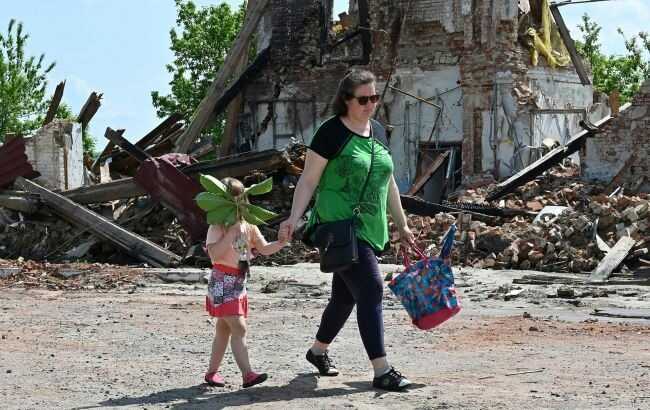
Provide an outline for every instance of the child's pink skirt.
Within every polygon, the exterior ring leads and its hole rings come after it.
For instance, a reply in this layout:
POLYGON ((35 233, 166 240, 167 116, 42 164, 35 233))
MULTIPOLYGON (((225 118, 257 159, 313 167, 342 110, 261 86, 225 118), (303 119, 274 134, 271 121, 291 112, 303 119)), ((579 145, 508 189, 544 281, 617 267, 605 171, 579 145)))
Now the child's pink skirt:
POLYGON ((240 273, 239 269, 223 265, 214 264, 208 283, 208 291, 206 297, 206 310, 212 317, 237 316, 248 317, 248 301, 246 287, 246 275, 240 273))

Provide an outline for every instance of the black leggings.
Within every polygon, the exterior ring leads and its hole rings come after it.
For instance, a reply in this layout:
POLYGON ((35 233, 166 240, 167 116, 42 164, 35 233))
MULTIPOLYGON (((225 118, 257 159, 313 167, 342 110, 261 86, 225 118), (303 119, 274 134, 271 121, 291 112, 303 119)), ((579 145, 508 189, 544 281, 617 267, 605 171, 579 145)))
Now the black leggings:
POLYGON ((334 273, 332 283, 332 292, 330 300, 323 314, 316 338, 319 342, 328 344, 332 342, 345 323, 356 303, 357 306, 357 321, 363 343, 370 360, 385 356, 383 317, 382 310, 383 284, 376 257, 372 249, 367 243, 359 241, 359 263, 344 271, 334 273))

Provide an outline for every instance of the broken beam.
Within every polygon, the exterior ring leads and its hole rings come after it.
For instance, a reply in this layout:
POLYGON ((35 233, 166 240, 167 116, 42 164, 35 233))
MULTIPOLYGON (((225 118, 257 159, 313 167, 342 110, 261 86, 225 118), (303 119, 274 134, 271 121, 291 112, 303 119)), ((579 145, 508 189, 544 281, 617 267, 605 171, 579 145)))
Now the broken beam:
POLYGON ((591 274, 588 279, 589 283, 605 282, 611 274, 623 261, 634 246, 636 242, 633 238, 627 237, 622 237, 615 245, 605 256, 600 262, 596 268, 591 274))
POLYGON ((438 156, 435 160, 422 176, 420 176, 406 194, 407 195, 415 195, 428 181, 433 175, 444 163, 450 155, 450 151, 446 151, 438 156))
POLYGON ((39 203, 38 198, 30 197, 30 195, 18 195, 3 193, 0 192, 0 206, 27 214, 31 214, 36 212, 39 207, 39 203))
POLYGON ((557 4, 550 4, 550 10, 558 28, 561 37, 568 51, 577 73, 583 85, 589 85, 591 82, 583 64, 582 58, 578 53, 574 42, 559 10, 557 4))
POLYGON ((109 127, 108 126, 105 132, 105 137, 114 144, 121 148, 130 155, 135 158, 138 162, 142 162, 152 157, 138 147, 131 143, 123 137, 122 133, 116 131, 109 127))
POLYGON ((65 80, 58 84, 56 88, 52 98, 45 118, 43 122, 43 126, 51 122, 55 117, 61 101, 64 92, 65 84, 65 80))
MULTIPOLYGON (((270 171, 281 169, 289 160, 287 152, 275 150, 268 150, 262 152, 237 156, 216 160, 200 162, 181 169, 183 173, 193 176, 203 173, 212 175, 219 178, 230 176, 238 178, 246 176, 253 170, 270 171)), ((147 195, 144 189, 138 186, 132 177, 92 186, 79 188, 62 192, 61 194, 79 204, 101 203, 147 195)))
POLYGON ((101 105, 101 99, 103 94, 95 92, 92 92, 82 107, 77 117, 77 121, 81 123, 83 129, 85 129, 98 110, 101 105))
POLYGON ((75 224, 88 229, 101 238, 114 244, 119 248, 132 256, 145 262, 158 267, 165 267, 177 265, 180 261, 180 257, 148 240, 125 229, 111 222, 107 219, 78 204, 31 181, 20 177, 16 180, 16 184, 28 192, 39 195, 41 199, 51 207, 54 212, 75 224))

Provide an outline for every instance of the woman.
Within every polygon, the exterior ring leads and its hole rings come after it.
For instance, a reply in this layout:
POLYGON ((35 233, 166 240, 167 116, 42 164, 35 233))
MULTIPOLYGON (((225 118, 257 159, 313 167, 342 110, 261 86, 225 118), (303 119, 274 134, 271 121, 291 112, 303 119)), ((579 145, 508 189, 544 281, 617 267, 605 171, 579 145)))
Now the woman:
POLYGON ((411 383, 388 363, 384 347, 384 331, 382 309, 383 285, 376 254, 384 250, 389 240, 386 212, 388 208, 398 228, 401 241, 406 246, 413 244, 414 238, 401 205, 398 188, 393 176, 393 166, 384 129, 378 122, 371 120, 379 100, 373 73, 361 70, 352 70, 341 80, 333 106, 335 116, 325 121, 316 132, 306 156, 305 167, 295 190, 290 217, 280 225, 279 241, 291 240, 295 226, 305 211, 316 189, 316 199, 310 223, 314 223, 317 214, 320 223, 352 218, 355 206, 360 203, 359 225, 357 229, 359 261, 348 269, 333 274, 331 299, 325 310, 313 345, 308 351, 306 357, 324 376, 337 376, 338 372, 328 355, 328 347, 345 323, 356 303, 358 324, 363 343, 374 370, 373 387, 399 392, 411 383), (363 190, 365 196, 358 201, 363 190), (367 177, 367 187, 363 189, 367 177))

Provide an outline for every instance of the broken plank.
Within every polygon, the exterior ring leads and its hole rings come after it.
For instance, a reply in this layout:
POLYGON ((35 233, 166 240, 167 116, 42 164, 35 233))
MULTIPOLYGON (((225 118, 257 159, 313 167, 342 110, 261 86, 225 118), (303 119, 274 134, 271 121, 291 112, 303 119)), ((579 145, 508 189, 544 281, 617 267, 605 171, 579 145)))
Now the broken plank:
POLYGON ((76 204, 70 200, 35 183, 21 177, 16 180, 16 184, 29 192, 40 195, 41 199, 50 206, 53 211, 73 223, 89 230, 99 237, 112 243, 122 250, 136 258, 158 267, 166 267, 176 265, 180 262, 180 257, 148 240, 125 229, 111 222, 107 219, 82 206, 76 204))
POLYGON ((596 268, 589 277, 588 282, 602 282, 607 280, 611 274, 623 261, 634 246, 636 242, 633 238, 627 237, 622 237, 616 244, 605 256, 600 262, 596 268))
POLYGON ((54 119, 62 98, 65 86, 66 81, 64 80, 58 84, 56 88, 50 103, 47 113, 42 125, 44 126, 51 122, 54 119))
POLYGON ((30 197, 30 195, 25 195, 27 196, 8 194, 0 193, 0 207, 3 207, 28 214, 35 213, 39 207, 39 203, 38 198, 30 197))
POLYGON ((413 185, 405 195, 415 195, 428 181, 438 169, 442 166, 449 156, 451 152, 447 151, 438 156, 422 175, 417 179, 413 185))
POLYGON ((241 55, 247 51, 246 47, 251 37, 256 30, 259 22, 270 0, 257 0, 252 9, 246 16, 241 30, 238 34, 222 66, 218 72, 215 79, 212 83, 205 96, 200 103, 191 122, 183 134, 177 142, 176 151, 182 153, 187 153, 200 133, 205 127, 211 117, 217 101, 223 96, 228 80, 232 75, 241 55))
POLYGON ((101 99, 103 95, 102 93, 92 92, 82 107, 77 117, 77 121, 81 123, 84 130, 90 121, 94 116, 98 110, 101 105, 101 99))
MULTIPOLYGON (((196 176, 200 173, 209 174, 218 178, 229 177, 239 178, 249 175, 252 170, 259 170, 263 172, 270 172, 281 168, 290 161, 288 154, 284 151, 271 149, 260 152, 249 153, 221 159, 200 162, 181 169, 187 175, 196 176)), ((62 192, 61 194, 79 204, 101 203, 147 195, 144 189, 137 185, 133 178, 126 178, 92 186, 79 188, 62 192)))
POLYGON ((650 320, 650 309, 635 309, 613 308, 608 308, 606 309, 595 309, 591 315, 595 316, 616 318, 637 319, 643 319, 650 320))
POLYGON ((152 158, 145 151, 135 145, 131 143, 123 137, 123 134, 116 131, 109 127, 108 126, 105 132, 105 137, 133 157, 139 162, 143 162, 147 159, 152 158))
POLYGON ((586 279, 584 275, 580 276, 567 274, 546 274, 541 272, 534 274, 528 274, 518 278, 513 279, 513 284, 549 285, 555 284, 576 285, 583 285, 586 283, 586 279))
POLYGON ((79 204, 87 204, 111 202, 111 201, 130 198, 147 195, 145 191, 134 182, 133 178, 126 178, 91 186, 83 187, 62 192, 60 194, 73 201, 79 204))
POLYGON ((582 85, 589 85, 592 84, 584 67, 582 57, 579 55, 574 42, 558 8, 558 4, 550 4, 550 11, 556 23, 558 30, 570 56, 572 62, 581 81, 582 85))

